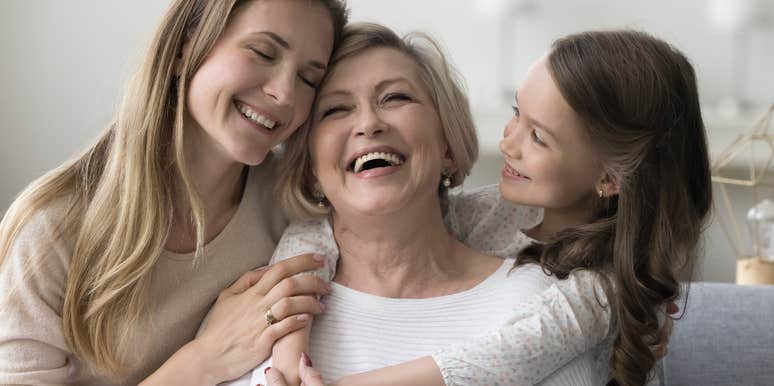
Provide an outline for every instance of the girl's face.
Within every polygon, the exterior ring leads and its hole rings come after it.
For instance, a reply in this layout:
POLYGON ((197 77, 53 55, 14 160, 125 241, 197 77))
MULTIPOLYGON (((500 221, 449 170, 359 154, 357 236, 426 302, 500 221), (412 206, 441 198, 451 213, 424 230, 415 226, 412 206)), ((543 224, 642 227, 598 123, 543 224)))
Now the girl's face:
POLYGON ((597 195, 597 186, 604 174, 602 164, 585 133, 581 120, 563 98, 551 75, 544 57, 531 67, 516 97, 515 114, 505 128, 504 137, 500 144, 500 149, 505 159, 500 185, 501 193, 507 201, 550 209, 581 209, 587 207, 597 195))
POLYGON ((412 59, 397 50, 382 47, 370 49, 340 62, 332 72, 320 91, 320 96, 313 115, 313 127, 310 133, 309 144, 313 172, 326 196, 338 213, 381 215, 420 205, 428 206, 437 201, 441 170, 451 162, 446 156, 447 148, 439 116, 430 97, 421 80, 418 67, 412 59))
POLYGON ((210 160, 253 165, 260 164, 271 149, 279 144, 304 122, 310 110, 316 87, 324 75, 333 45, 333 26, 328 12, 323 6, 300 0, 262 0, 250 2, 236 12, 211 51, 191 80, 187 100, 188 120, 187 129, 194 141, 195 151, 210 160))

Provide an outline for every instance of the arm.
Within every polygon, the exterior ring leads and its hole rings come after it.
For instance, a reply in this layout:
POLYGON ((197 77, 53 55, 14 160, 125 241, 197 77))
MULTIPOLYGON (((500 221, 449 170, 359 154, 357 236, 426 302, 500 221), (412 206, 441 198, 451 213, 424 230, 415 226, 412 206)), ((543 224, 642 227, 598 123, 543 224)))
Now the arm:
MULTIPOLYGON (((326 256, 326 266, 313 273, 326 281, 330 281, 333 276, 338 256, 338 249, 330 226, 326 219, 292 223, 288 226, 276 248, 271 261, 272 264, 302 253, 316 253, 326 256)), ((309 352, 309 340, 311 329, 311 322, 302 329, 289 334, 276 342, 272 350, 271 366, 282 373, 288 385, 296 386, 301 383, 298 367, 298 360, 302 352, 309 352)), ((267 364, 258 369, 253 378, 257 382, 264 384, 262 368, 266 368, 267 364)))
POLYGON ((67 262, 61 243, 53 239, 50 225, 43 214, 39 213, 29 220, 16 237, 11 248, 0 264, 0 349, 0 384, 64 384, 70 381, 74 368, 70 358, 72 353, 67 344, 62 329, 61 313, 67 262))
POLYGON ((610 333, 612 313, 595 273, 584 271, 576 271, 566 280, 558 281, 526 305, 515 310, 513 316, 505 326, 470 341, 439 351, 431 357, 424 357, 398 365, 346 377, 334 383, 338 386, 359 385, 450 385, 493 384, 535 384, 580 354, 603 341, 610 333))
POLYGON ((275 341, 307 325, 311 315, 320 312, 320 305, 313 295, 328 293, 327 284, 319 278, 312 276, 297 277, 298 273, 316 269, 322 266, 322 262, 310 255, 303 255, 282 261, 272 266, 248 272, 221 293, 204 321, 196 338, 177 352, 141 384, 146 385, 162 385, 183 383, 180 373, 185 373, 185 384, 210 385, 234 379, 248 372, 269 356, 275 341), (264 316, 270 308, 277 321, 269 326, 264 316))
POLYGON ((477 189, 457 191, 449 195, 449 203, 445 218, 445 223, 453 236, 473 249, 488 255, 510 258, 516 257, 519 251, 529 244, 530 240, 525 237, 520 230, 532 228, 542 222, 542 211, 537 208, 513 204, 503 199, 500 194, 498 185, 488 185, 477 189))

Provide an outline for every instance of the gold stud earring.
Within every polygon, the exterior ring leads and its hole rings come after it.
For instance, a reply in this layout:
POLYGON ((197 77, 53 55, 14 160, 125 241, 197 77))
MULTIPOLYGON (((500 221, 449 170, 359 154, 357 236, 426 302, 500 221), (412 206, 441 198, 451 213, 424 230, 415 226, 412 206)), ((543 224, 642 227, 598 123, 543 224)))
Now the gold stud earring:
POLYGON ((327 207, 326 202, 326 197, 322 191, 320 189, 318 184, 313 190, 312 194, 315 201, 317 207, 321 209, 325 209, 327 207))

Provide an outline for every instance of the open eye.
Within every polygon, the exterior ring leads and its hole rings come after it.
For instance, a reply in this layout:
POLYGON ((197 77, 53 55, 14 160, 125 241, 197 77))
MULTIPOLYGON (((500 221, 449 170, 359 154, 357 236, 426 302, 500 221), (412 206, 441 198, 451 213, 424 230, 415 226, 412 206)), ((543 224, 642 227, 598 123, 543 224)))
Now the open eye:
POLYGON ((531 136, 534 142, 542 146, 547 146, 547 145, 541 137, 537 130, 536 129, 532 129, 531 132, 531 136))

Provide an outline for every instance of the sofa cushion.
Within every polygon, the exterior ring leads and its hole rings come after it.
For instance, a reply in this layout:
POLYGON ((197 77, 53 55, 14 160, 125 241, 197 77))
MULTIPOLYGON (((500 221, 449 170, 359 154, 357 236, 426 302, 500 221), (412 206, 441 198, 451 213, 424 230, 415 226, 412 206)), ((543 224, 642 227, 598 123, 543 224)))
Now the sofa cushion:
POLYGON ((774 286, 746 286, 722 283, 710 283, 696 282, 689 287, 687 304, 677 303, 685 308, 684 316, 675 322, 667 356, 662 360, 664 385, 774 385, 774 286))

